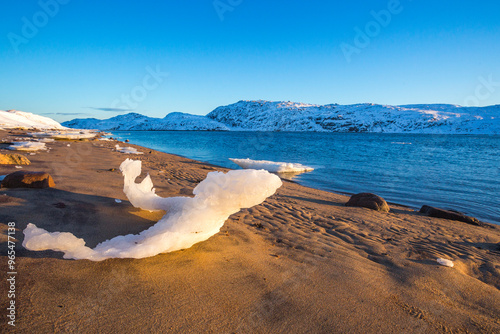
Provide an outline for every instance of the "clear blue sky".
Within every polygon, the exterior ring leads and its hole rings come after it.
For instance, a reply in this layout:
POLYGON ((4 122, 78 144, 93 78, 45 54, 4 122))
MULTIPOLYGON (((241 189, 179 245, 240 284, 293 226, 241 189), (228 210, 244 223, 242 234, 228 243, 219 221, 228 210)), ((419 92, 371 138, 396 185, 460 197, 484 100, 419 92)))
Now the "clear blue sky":
POLYGON ((496 1, 444 1, 404 0, 397 1, 237 0, 118 1, 62 0, 57 9, 54 5, 57 0, 27 1, 4 0, 2 4, 0 27, 0 109, 16 109, 46 115, 61 121, 79 117, 108 118, 130 110, 160 118, 173 111, 206 114, 216 107, 247 99, 284 100, 322 104, 334 103, 347 104, 366 102, 386 104, 439 103, 492 105, 500 103, 500 3, 496 1), (386 14, 378 24, 371 11, 390 13, 390 23, 386 14), (149 72, 161 71, 155 79, 149 72))

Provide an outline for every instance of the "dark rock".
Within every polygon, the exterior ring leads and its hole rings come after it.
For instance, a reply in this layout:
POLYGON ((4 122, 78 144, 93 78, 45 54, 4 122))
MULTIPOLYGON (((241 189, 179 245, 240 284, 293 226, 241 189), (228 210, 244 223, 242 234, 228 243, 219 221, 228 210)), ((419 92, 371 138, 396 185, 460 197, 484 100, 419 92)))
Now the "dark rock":
POLYGON ((30 165, 30 161, 25 156, 18 154, 1 154, 0 152, 0 164, 19 165, 30 165))
POLYGON ((179 191, 180 194, 191 196, 193 195, 193 189, 189 188, 181 188, 179 191))
POLYGON ((57 202, 59 203, 54 203, 53 206, 55 206, 57 208, 66 208, 66 204, 62 202, 57 202))
POLYGON ((467 223, 473 225, 478 225, 476 226, 482 225, 480 221, 473 217, 467 216, 459 212, 450 210, 446 210, 434 207, 423 205, 419 212, 426 214, 431 217, 433 217, 451 220, 455 220, 467 223))
POLYGON ((127 139, 124 141, 127 143, 130 141, 127 139))
POLYGON ((52 178, 48 173, 44 172, 35 172, 19 171, 7 175, 1 184, 1 187, 10 188, 41 188, 54 187, 55 184, 52 178))
POLYGON ((390 209, 386 201, 381 197, 377 195, 370 193, 361 193, 352 195, 348 202, 344 206, 359 207, 364 207, 383 212, 389 212, 390 209))

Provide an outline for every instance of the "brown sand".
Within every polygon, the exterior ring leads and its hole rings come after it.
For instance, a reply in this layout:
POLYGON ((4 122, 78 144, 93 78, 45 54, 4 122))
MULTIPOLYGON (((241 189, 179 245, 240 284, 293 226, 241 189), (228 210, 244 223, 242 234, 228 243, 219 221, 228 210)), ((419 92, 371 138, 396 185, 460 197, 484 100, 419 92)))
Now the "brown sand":
MULTIPOLYGON (((348 197, 305 187, 286 181, 276 194, 260 205, 231 216, 217 235, 188 249, 144 259, 111 259, 100 262, 64 260, 61 253, 51 251, 31 252, 21 247, 22 231, 29 222, 49 231, 69 231, 82 238, 91 246, 118 235, 140 232, 155 223, 163 214, 139 210, 130 205, 122 191, 123 179, 117 168, 126 157, 143 160, 143 174, 150 172, 159 196, 178 196, 202 181, 208 172, 222 168, 136 146, 144 155, 130 155, 111 151, 116 142, 58 142, 46 144, 53 150, 28 156, 32 163, 21 170, 50 172, 56 183, 55 189, 0 189, 0 224, 5 231, 7 222, 15 222, 18 229, 16 299, 17 315, 15 331, 21 333, 269 333, 369 333, 500 332, 500 231, 498 227, 477 227, 458 222, 426 217, 409 209, 392 205, 391 213, 380 213, 364 208, 343 207, 348 197), (435 262, 438 256, 455 261, 455 268, 442 267, 435 262), (114 198, 123 200, 122 204, 116 204, 114 198)), ((18 170, 11 166, 0 166, 0 175, 18 170)), ((7 257, 1 256, 1 272, 7 272, 7 257)), ((6 310, 6 291, 2 295, 0 309, 6 310)), ((2 315, 1 330, 10 329, 2 315)), ((3 256, 7 247, 4 241, 1 245, 3 256)), ((0 131, 0 138, 9 134, 0 131)))

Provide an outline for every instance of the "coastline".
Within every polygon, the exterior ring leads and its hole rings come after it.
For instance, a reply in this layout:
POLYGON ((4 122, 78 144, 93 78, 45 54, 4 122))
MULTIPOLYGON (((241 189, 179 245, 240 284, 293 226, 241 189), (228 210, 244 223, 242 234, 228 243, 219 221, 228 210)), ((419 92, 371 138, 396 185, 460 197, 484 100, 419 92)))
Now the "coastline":
MULTIPOLYGON (((239 145, 240 140, 250 140, 251 147, 255 147, 254 135, 241 137, 240 133, 249 133, 236 131, 236 140, 231 136, 205 136, 212 131, 199 131, 200 135, 195 131, 183 131, 186 135, 176 135, 177 131, 162 131, 166 134, 152 134, 147 131, 130 130, 132 131, 113 131, 113 136, 119 140, 129 140, 133 143, 165 152, 227 168, 236 168, 234 164, 224 161, 229 158, 238 157, 311 164, 315 171, 298 175, 292 181, 307 187, 348 196, 362 192, 370 192, 380 195, 390 204, 408 207, 417 211, 424 205, 436 206, 444 209, 461 212, 490 224, 500 225, 496 208, 500 204, 490 189, 477 182, 462 186, 457 186, 457 182, 451 182, 461 178, 475 180, 476 176, 471 174, 463 175, 463 171, 474 170, 475 167, 467 164, 461 167, 460 175, 449 170, 454 167, 447 164, 440 170, 434 170, 433 175, 442 175, 440 179, 434 178, 430 181, 426 181, 428 175, 424 172, 435 167, 421 161, 427 161, 428 157, 423 156, 419 159, 418 154, 427 147, 421 143, 422 137, 437 137, 446 140, 464 136, 447 134, 440 135, 430 134, 397 134, 404 137, 391 137, 396 134, 335 133, 341 138, 355 136, 377 136, 374 139, 393 144, 395 140, 418 142, 411 150, 401 154, 391 151, 393 155, 404 156, 412 155, 410 164, 415 163, 417 172, 402 172, 407 161, 394 161, 394 165, 387 165, 373 150, 366 153, 374 155, 374 163, 364 159, 363 166, 374 165, 376 172, 372 172, 363 167, 356 166, 356 162, 367 155, 357 156, 355 152, 339 157, 340 161, 334 161, 330 158, 325 159, 299 150, 302 159, 297 160, 292 156, 284 157, 277 151, 263 152, 263 147, 243 152, 239 145), (187 142, 194 145, 195 140, 202 142, 201 150, 191 149, 192 145, 182 144, 187 142), (207 138, 212 138, 217 145, 208 144, 207 138), (172 144, 162 144, 164 140, 172 144), (217 148, 223 144, 224 150, 217 148), (341 175, 335 170, 342 170, 341 175), (360 175, 361 179, 357 178, 356 174, 360 175)), ((266 132, 266 137, 256 137, 258 142, 261 138, 264 147, 270 143, 269 138, 274 138, 273 143, 277 147, 284 142, 280 134, 266 132)), ((484 180, 492 180, 492 187, 498 183, 485 167, 482 171, 486 173, 484 180)), ((350 140, 342 139, 347 147, 354 145, 350 140)), ((490 161, 484 165, 494 169, 495 164, 490 161)), ((458 164, 461 158, 455 154, 455 158, 458 164)), ((329 140, 334 138, 327 137, 321 140, 329 140)), ((283 132, 287 134, 297 134, 294 132, 283 132)), ((306 140, 306 146, 312 143, 306 140)), ((293 149, 294 145, 287 148, 293 149)))
MULTIPOLYGON (((23 249, 21 232, 29 222, 51 231, 68 231, 84 239, 92 247, 113 236, 139 232, 153 225, 164 214, 132 208, 123 193, 123 178, 117 167, 126 158, 143 160, 143 175, 149 173, 159 196, 184 196, 211 171, 228 171, 225 168, 127 143, 145 154, 139 156, 112 151, 117 141, 57 141, 48 145, 52 151, 26 155, 33 163, 19 170, 48 171, 57 186, 49 189, 0 189, 0 196, 7 196, 0 204, 2 231, 9 222, 16 222, 18 279, 18 330, 57 331, 94 331, 242 332, 411 332, 448 331, 490 332, 500 331, 500 230, 494 225, 488 228, 424 216, 406 207, 392 204, 390 213, 382 213, 363 208, 344 207, 347 196, 287 182, 261 205, 242 210, 228 219, 218 234, 188 249, 139 260, 127 259, 111 259, 100 262, 63 260, 60 253, 51 251, 33 252, 23 249), (454 268, 437 265, 437 257, 455 261, 454 268)), ((18 170, 11 166, 1 165, 0 175, 18 170)), ((6 271, 7 256, 2 256, 2 270, 6 271)), ((0 140, 8 132, 0 131, 0 140)))

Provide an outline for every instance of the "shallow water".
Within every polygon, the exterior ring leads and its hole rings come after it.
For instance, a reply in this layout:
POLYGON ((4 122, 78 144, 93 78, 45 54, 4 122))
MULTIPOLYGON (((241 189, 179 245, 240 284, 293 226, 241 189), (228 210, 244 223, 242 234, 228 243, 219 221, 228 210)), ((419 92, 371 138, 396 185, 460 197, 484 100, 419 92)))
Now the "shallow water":
POLYGON ((460 211, 484 221, 500 224, 500 136, 480 135, 438 135, 350 133, 245 132, 157 131, 115 131, 114 135, 121 139, 129 139, 131 143, 235 169, 239 167, 227 158, 244 158, 299 163, 314 167, 314 171, 296 176, 294 180, 304 185, 330 191, 346 193, 372 192, 384 197, 387 201, 403 204, 418 209, 424 204, 460 211))

